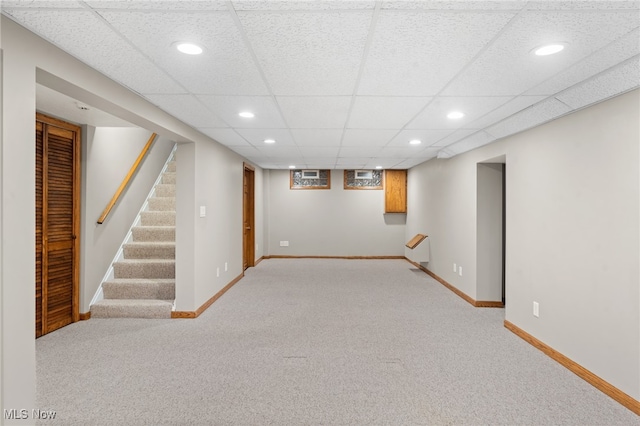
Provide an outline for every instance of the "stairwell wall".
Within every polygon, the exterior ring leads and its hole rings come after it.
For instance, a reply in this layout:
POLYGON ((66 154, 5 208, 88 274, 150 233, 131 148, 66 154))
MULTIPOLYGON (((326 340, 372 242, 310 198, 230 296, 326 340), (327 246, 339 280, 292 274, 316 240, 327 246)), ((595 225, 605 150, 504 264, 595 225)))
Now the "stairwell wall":
MULTIPOLYGON (((203 134, 151 104, 137 94, 108 78, 5 17, 0 15, 0 48, 3 54, 2 97, 3 113, 1 171, 2 175, 0 227, 2 234, 1 244, 2 326, 1 338, 2 409, 36 408, 35 339, 34 275, 35 271, 35 140, 34 127, 36 99, 36 83, 38 83, 176 142, 213 146, 202 151, 206 158, 198 158, 194 164, 198 167, 216 167, 215 177, 221 179, 221 185, 233 185, 218 194, 202 189, 196 190, 211 209, 222 212, 208 218, 219 222, 214 229, 235 228, 242 215, 241 193, 242 158, 203 134), (221 174, 231 169, 238 171, 228 178, 221 174), (239 196, 226 199, 235 190, 239 196), (210 158, 219 153, 221 158, 210 158)), ((200 238, 194 250, 205 250, 216 258, 228 258, 229 266, 228 278, 242 274, 241 263, 241 228, 237 226, 238 242, 234 243, 225 238, 219 239, 214 232, 200 238)), ((211 269, 202 264, 210 257, 204 253, 200 261, 196 262, 194 272, 202 282, 184 282, 184 286, 199 286, 198 297, 207 300, 214 295, 216 285, 202 284, 208 280, 199 268, 211 269)), ((196 214, 196 202, 184 207, 192 215, 196 214)), ((195 298, 185 310, 191 310, 198 307, 195 298)), ((194 236, 195 228, 177 230, 194 236)), ((177 244, 177 254, 190 250, 177 244)), ((177 174, 179 182, 181 173, 179 160, 177 174)), ((11 420, 0 418, 0 422, 11 424, 11 420)), ((256 234, 263 233, 262 229, 256 229, 256 234)), ((22 424, 21 419, 12 423, 22 424)))
POLYGON ((640 130, 640 91, 636 90, 447 160, 432 160, 410 169, 408 179, 408 195, 407 238, 418 232, 429 233, 431 255, 427 268, 473 298, 477 299, 477 222, 477 164, 506 154, 506 319, 634 398, 640 400, 640 130), (462 276, 452 273, 453 262, 465 269, 462 276), (533 300, 540 304, 539 319, 532 315, 533 300))
POLYGON ((86 126, 83 130, 82 162, 81 231, 81 289, 80 312, 88 312, 92 298, 97 290, 112 260, 123 241, 167 159, 174 145, 172 141, 163 137, 157 137, 128 186, 104 223, 97 225, 97 220, 145 145, 152 132, 136 127, 111 128, 86 126))

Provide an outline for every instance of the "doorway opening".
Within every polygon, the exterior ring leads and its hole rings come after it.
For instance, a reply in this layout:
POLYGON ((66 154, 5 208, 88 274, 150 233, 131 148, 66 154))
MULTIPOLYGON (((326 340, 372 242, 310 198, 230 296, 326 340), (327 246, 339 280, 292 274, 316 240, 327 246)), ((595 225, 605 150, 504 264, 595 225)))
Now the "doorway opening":
POLYGON ((478 301, 497 302, 504 306, 506 302, 506 291, 505 270, 506 260, 505 253, 506 219, 506 165, 504 157, 477 164, 477 266, 477 282, 476 297, 478 301))
POLYGON ((255 266, 255 178, 255 170, 251 165, 244 163, 243 188, 243 270, 255 266))

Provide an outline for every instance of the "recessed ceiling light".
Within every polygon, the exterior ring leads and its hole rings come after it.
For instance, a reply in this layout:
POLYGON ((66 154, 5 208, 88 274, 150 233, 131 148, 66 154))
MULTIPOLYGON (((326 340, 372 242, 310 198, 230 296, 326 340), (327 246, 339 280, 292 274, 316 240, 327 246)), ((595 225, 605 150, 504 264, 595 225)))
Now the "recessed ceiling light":
POLYGON ((378 169, 382 169, 382 166, 377 166, 374 168, 378 169))
POLYGON ((174 44, 177 50, 183 53, 191 55, 197 55, 202 53, 203 51, 202 47, 199 46, 193 43, 185 42, 179 42, 174 44))
POLYGON ((447 118, 452 119, 459 119, 463 117, 464 117, 464 113, 463 113, 459 111, 453 111, 448 114, 447 113, 447 118))
POLYGON ((245 118, 251 118, 255 117, 255 114, 251 112, 247 111, 243 111, 239 113, 239 116, 245 118))
POLYGON ((291 165, 290 164, 289 169, 294 169, 297 167, 295 165, 291 165))
POLYGON ((266 144, 274 144, 276 141, 273 139, 265 139, 264 142, 266 144))
POLYGON ((413 145, 417 145, 421 144, 421 140, 417 139, 414 139, 409 141, 409 144, 413 145))
POLYGON ((565 44, 561 43, 556 43, 552 44, 541 46, 535 49, 534 50, 534 54, 538 56, 544 56, 551 55, 557 53, 561 51, 565 48, 565 44))

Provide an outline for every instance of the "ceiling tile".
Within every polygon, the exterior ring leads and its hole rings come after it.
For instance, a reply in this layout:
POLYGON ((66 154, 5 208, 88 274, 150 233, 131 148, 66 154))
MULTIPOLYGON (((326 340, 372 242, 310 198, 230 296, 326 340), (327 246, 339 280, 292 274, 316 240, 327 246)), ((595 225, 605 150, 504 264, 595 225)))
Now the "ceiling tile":
POLYGON ((340 169, 363 169, 370 159, 368 158, 338 158, 336 162, 336 167, 340 169))
POLYGON ((499 107, 512 99, 512 97, 494 97, 436 97, 406 128, 413 129, 427 128, 430 129, 454 129, 466 127, 475 120, 499 107), (447 114, 453 111, 463 112, 465 116, 459 119, 448 119, 447 114))
POLYGON ((638 87, 640 84, 640 55, 581 84, 573 87, 557 95, 556 98, 575 109, 583 107, 638 87))
POLYGON ((326 145, 330 146, 334 145, 339 146, 343 130, 341 129, 291 129, 291 132, 298 146, 322 146, 326 145))
POLYGON ((74 8, 83 9, 83 6, 77 1, 66 1, 62 0, 58 1, 54 0, 31 1, 19 0, 2 0, 1 5, 0 5, 3 11, 13 8, 67 8, 65 9, 74 8))
POLYGON ((464 138, 478 131, 474 129, 460 129, 455 131, 448 136, 434 143, 431 147, 437 147, 439 148, 447 146, 464 138))
POLYGON ((349 158, 366 157, 370 157, 377 156, 380 151, 381 151, 382 147, 341 147, 339 154, 339 157, 349 158))
POLYGON ((209 110, 192 95, 147 95, 144 97, 170 114, 186 123, 195 127, 228 127, 226 123, 209 110))
POLYGON ((330 146, 312 147, 308 147, 300 147, 299 151, 303 157, 307 158, 308 157, 337 157, 339 152, 340 148, 339 146, 330 146))
POLYGON ((200 127, 202 128, 198 128, 199 131, 226 146, 234 147, 241 146, 251 146, 247 141, 234 130, 229 128, 204 128, 200 127))
POLYGON ((484 131, 479 131, 460 141, 450 145, 446 149, 451 152, 460 153, 468 151, 487 144, 495 140, 496 138, 484 131))
MULTIPOLYGON (((327 158, 318 157, 313 159, 313 161, 307 159, 306 167, 304 168, 311 169, 334 169, 336 164, 337 159, 335 157, 327 158)), ((335 175, 333 178, 335 179, 335 175)))
POLYGON ((507 0, 497 1, 485 0, 481 1, 473 0, 440 1, 434 0, 427 1, 421 0, 416 1, 400 0, 384 0, 382 4, 383 9, 423 10, 519 10, 527 4, 527 0, 507 0))
POLYGON ((351 102, 351 97, 345 96, 321 97, 290 97, 280 96, 276 98, 286 122, 292 128, 320 129, 324 128, 331 129, 342 129, 346 122, 348 115, 351 102))
POLYGON ((429 102, 431 98, 423 97, 373 97, 357 96, 348 123, 348 128, 353 129, 400 129, 408 122, 429 102))
POLYGON ((233 5, 236 10, 324 10, 333 10, 338 9, 342 10, 353 9, 373 9, 375 6, 375 1, 369 0, 351 0, 347 1, 341 0, 335 0, 329 1, 325 0, 305 1, 288 1, 266 0, 259 1, 253 0, 237 0, 232 2, 233 5))
POLYGON ((601 72, 640 53, 640 29, 637 29, 625 35, 581 61, 562 72, 543 82, 539 85, 526 92, 526 94, 535 95, 551 95, 580 82, 601 72))
POLYGON ((118 82, 140 93, 185 93, 186 91, 114 32, 101 20, 90 11, 62 10, 13 10, 7 11, 25 27, 37 33, 80 60, 118 82))
POLYGON ((432 158, 436 158, 437 153, 433 153, 431 157, 429 158, 415 158, 406 160, 398 164, 393 168, 395 169, 409 169, 425 162, 432 158))
POLYGON ((349 95, 353 93, 372 14, 369 10, 351 12, 287 13, 237 12, 240 20, 272 90, 275 95, 349 95))
POLYGON ((256 147, 259 151, 259 152, 268 157, 273 158, 282 157, 286 159, 296 158, 301 163, 302 157, 297 146, 293 145, 283 146, 285 145, 267 145, 263 144, 256 147))
POLYGON ((495 96, 518 95, 534 87, 632 30, 638 26, 638 17, 636 13, 622 12, 592 13, 588 12, 568 12, 558 13, 542 12, 526 12, 517 16, 496 41, 492 43, 482 55, 463 71, 442 94, 449 96, 495 96), (546 43, 561 41, 569 43, 568 47, 560 54, 543 57, 537 57, 531 53, 533 49, 546 43))
POLYGON ((393 167, 399 163, 401 163, 405 159, 388 158, 376 157, 378 158, 373 158, 368 161, 364 166, 365 169, 374 169, 379 166, 383 169, 387 169, 393 167))
POLYGON ((171 12, 159 13, 137 12, 119 12, 101 11, 100 13, 108 22, 176 80, 194 94, 239 95, 267 95, 268 91, 262 79, 235 23, 228 13, 214 12, 202 13, 171 12), (200 55, 186 55, 177 51, 173 44, 180 41, 189 41, 201 45, 205 51, 200 55))
POLYGON ((419 146, 401 147, 399 146, 383 147, 379 154, 380 157, 386 157, 399 159, 418 158, 422 158, 430 156, 430 152, 437 151, 437 149, 419 146))
POLYGON ((359 95, 426 96, 435 95, 499 32, 512 17, 514 13, 438 13, 383 11, 380 15, 368 54, 358 91, 359 95))
POLYGON ((219 0, 198 1, 176 0, 172 1, 158 0, 109 0, 97 1, 87 0, 84 2, 94 9, 115 9, 130 10, 134 9, 145 10, 227 10, 227 1, 219 0))
POLYGON ((238 129, 236 130, 239 134, 253 145, 259 148, 264 147, 270 148, 273 147, 287 147, 296 146, 294 149, 298 150, 295 142, 286 128, 278 129, 266 128, 268 129, 238 129), (264 139, 272 139, 276 141, 274 144, 265 144, 264 139))
POLYGON ((546 99, 546 96, 520 96, 514 98, 488 113, 473 121, 465 127, 471 129, 479 129, 484 128, 522 110, 542 100, 546 99))
POLYGON ((530 1, 527 5, 527 9, 542 9, 565 10, 579 10, 584 9, 588 10, 627 9, 638 9, 638 4, 637 0, 633 1, 621 0, 571 0, 567 1, 555 0, 546 0, 542 1, 530 1))
POLYGON ((496 138, 501 138, 527 129, 546 122, 567 113, 571 111, 569 107, 563 103, 555 99, 551 98, 536 104, 520 112, 515 114, 496 124, 485 129, 488 133, 496 138))
POLYGON ((410 140, 417 139, 422 141, 419 147, 426 147, 435 144, 440 140, 451 134, 455 130, 449 129, 426 130, 414 129, 409 130, 403 130, 389 142, 388 146, 403 147, 407 147, 410 140))
POLYGON ((286 128, 285 124, 281 117, 279 112, 271 97, 263 96, 222 96, 200 95, 198 97, 208 108, 219 116, 232 127, 243 128, 286 128), (243 111, 249 111, 254 113, 256 117, 248 119, 240 117, 238 114, 243 111))
POLYGON ((399 132, 395 129, 345 129, 344 136, 342 142, 342 146, 348 147, 349 146, 384 146, 399 132))
POLYGON ((229 148, 240 155, 248 158, 261 159, 266 158, 262 153, 252 146, 230 146, 229 148))

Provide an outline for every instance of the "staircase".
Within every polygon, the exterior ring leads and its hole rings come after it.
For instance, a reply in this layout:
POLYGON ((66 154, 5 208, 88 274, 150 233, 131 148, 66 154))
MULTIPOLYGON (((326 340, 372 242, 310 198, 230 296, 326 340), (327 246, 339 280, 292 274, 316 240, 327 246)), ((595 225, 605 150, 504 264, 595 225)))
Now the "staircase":
POLYGON ((170 318, 175 296, 175 181, 175 158, 168 162, 166 168, 148 201, 147 209, 141 212, 138 224, 132 228, 132 241, 123 244, 123 258, 113 263, 113 278, 102 283, 104 298, 91 306, 91 318, 170 318))

